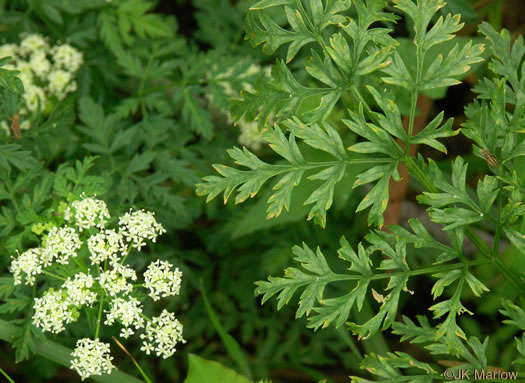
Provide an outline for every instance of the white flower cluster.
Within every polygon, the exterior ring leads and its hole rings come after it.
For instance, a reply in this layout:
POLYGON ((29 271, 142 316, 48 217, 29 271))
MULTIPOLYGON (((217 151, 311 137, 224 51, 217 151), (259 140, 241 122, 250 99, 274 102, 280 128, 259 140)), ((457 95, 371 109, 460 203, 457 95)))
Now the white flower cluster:
POLYGON ((35 277, 43 272, 43 268, 50 266, 55 262, 62 264, 68 264, 70 257, 75 257, 82 244, 78 234, 73 228, 67 227, 58 228, 53 226, 44 241, 44 246, 40 248, 34 248, 28 250, 16 258, 12 257, 11 272, 14 276, 14 285, 23 283, 23 276, 25 273, 25 283, 31 286, 35 283, 35 277))
POLYGON ((153 212, 149 212, 142 209, 142 210, 132 212, 131 210, 119 219, 119 224, 121 229, 121 233, 125 236, 128 242, 132 243, 132 246, 140 250, 145 244, 144 240, 148 239, 156 243, 156 238, 167 231, 156 220, 153 212))
MULTIPOLYGON (((142 210, 129 212, 119 218, 119 229, 106 228, 111 219, 107 206, 103 201, 83 195, 81 199, 73 202, 64 211, 64 221, 68 224, 61 227, 45 224, 38 233, 49 232, 42 238, 42 247, 28 250, 12 260, 10 268, 16 284, 35 285, 38 276, 44 274, 61 280, 61 286, 48 289, 41 298, 35 298, 33 324, 46 332, 57 334, 65 330, 66 325, 76 321, 85 309, 100 312, 97 324, 97 334, 101 322, 109 326, 119 323, 121 327, 121 337, 127 338, 142 328, 143 350, 149 353, 154 350, 157 355, 166 358, 174 354, 177 343, 186 343, 182 337, 182 325, 173 314, 165 311, 159 316, 150 320, 143 314, 143 305, 134 295, 135 289, 144 288, 155 302, 162 297, 178 295, 181 287, 182 272, 166 261, 156 260, 150 263, 143 275, 144 283, 136 285, 137 277, 136 270, 124 264, 132 248, 141 249, 147 240, 155 242, 158 236, 167 231, 156 220, 153 213, 142 210), (58 263, 69 267, 56 267, 58 263)), ((92 375, 108 372, 113 368, 109 354, 109 346, 99 341, 86 338, 78 341, 71 367, 84 379, 92 375)), ((37 45, 38 41, 33 41, 32 45, 37 45)))
POLYGON ((75 321, 74 312, 70 307, 66 300, 62 290, 55 291, 54 289, 48 289, 42 298, 35 298, 35 302, 33 307, 34 311, 33 320, 33 324, 37 327, 41 328, 43 332, 51 332, 56 334, 65 330, 64 324, 68 324, 75 321))
POLYGON ((149 265, 147 270, 144 274, 145 287, 150 290, 149 294, 155 302, 156 301, 163 297, 178 295, 180 290, 182 273, 177 267, 173 272, 172 270, 172 266, 169 262, 158 260, 149 265))
POLYGON ((173 355, 176 350, 175 346, 179 343, 186 343, 182 336, 182 332, 183 326, 175 317, 173 313, 164 310, 159 317, 155 317, 147 324, 145 332, 139 336, 144 340, 143 345, 140 349, 149 355, 152 351, 156 352, 157 356, 161 356, 165 359, 173 355))
POLYGON ((78 340, 74 351, 72 354, 71 368, 75 370, 80 375, 83 380, 93 375, 100 375, 108 373, 115 367, 111 362, 113 358, 110 354, 110 345, 102 342, 97 339, 82 338, 78 340))
MULTIPOLYGON (((29 34, 22 38, 20 44, 5 44, 0 47, 0 58, 10 56, 14 59, 7 65, 3 67, 6 69, 17 70, 21 72, 19 76, 24 86, 25 91, 23 97, 25 105, 18 113, 23 116, 34 113, 39 109, 45 112, 53 97, 59 100, 65 99, 66 95, 76 90, 77 86, 75 75, 83 62, 83 56, 81 52, 67 44, 58 45, 51 47, 46 39, 38 34, 29 34)), ((8 121, 1 121, 0 126, 8 135, 10 131, 8 121)), ((30 129, 30 120, 25 120, 20 126, 21 129, 30 129)))
POLYGON ((26 281, 28 285, 34 285, 35 281, 35 276, 40 274, 42 271, 42 264, 40 261, 41 248, 37 248, 35 249, 30 249, 20 255, 16 258, 12 257, 11 271, 14 277, 14 284, 17 285, 23 283, 22 277, 22 273, 26 274, 26 281))
POLYGON ((121 255, 125 253, 126 250, 122 234, 111 229, 107 229, 91 236, 88 240, 88 248, 91 254, 90 260, 94 264, 100 264, 109 259, 113 263, 117 262, 121 255))
POLYGON ((117 319, 124 327, 121 332, 121 336, 124 338, 128 338, 129 336, 134 334, 132 327, 136 329, 144 327, 144 318, 141 316, 142 312, 142 304, 135 298, 131 297, 126 299, 116 297, 111 303, 111 310, 107 311, 106 321, 104 323, 107 325, 112 325, 117 319))
POLYGON ((83 193, 80 200, 73 201, 71 205, 64 211, 64 219, 67 221, 71 221, 74 216, 75 224, 79 229, 79 231, 96 227, 100 229, 104 228, 110 215, 106 204, 104 201, 93 198, 87 198, 83 193))

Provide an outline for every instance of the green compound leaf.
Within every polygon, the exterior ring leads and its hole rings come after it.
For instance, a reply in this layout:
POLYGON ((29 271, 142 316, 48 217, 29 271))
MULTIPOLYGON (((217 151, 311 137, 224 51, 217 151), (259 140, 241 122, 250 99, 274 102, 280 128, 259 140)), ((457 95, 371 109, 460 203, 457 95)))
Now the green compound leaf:
POLYGON ((362 244, 358 244, 358 251, 357 255, 343 236, 340 241, 341 248, 338 251, 339 257, 352 265, 347 269, 363 276, 350 293, 336 298, 324 299, 320 300, 321 306, 312 308, 314 313, 308 318, 308 323, 307 327, 317 329, 321 327, 323 328, 328 327, 334 320, 336 328, 344 324, 350 314, 351 308, 357 305, 359 312, 362 308, 370 280, 367 278, 373 275, 371 268, 372 262, 368 254, 365 250, 362 244))
POLYGON ((399 351, 394 353, 390 352, 386 353, 386 356, 376 355, 375 353, 365 356, 361 363, 361 369, 366 370, 370 373, 379 377, 374 380, 369 380, 354 376, 352 378, 352 383, 385 382, 389 382, 402 381, 406 380, 415 383, 431 383, 435 378, 440 379, 437 373, 429 364, 418 361, 408 354, 399 351), (402 375, 398 369, 412 369, 416 368, 423 371, 424 374, 416 375, 402 375))
POLYGON ((513 43, 512 38, 508 30, 503 30, 499 33, 488 23, 484 22, 479 25, 479 31, 486 37, 489 42, 489 49, 494 57, 489 64, 489 68, 495 73, 506 79, 511 84, 513 92, 524 91, 524 85, 519 76, 522 68, 522 60, 525 55, 525 46, 523 36, 519 35, 513 43))
POLYGON ((443 120, 444 112, 441 112, 420 132, 416 135, 408 138, 407 141, 414 144, 424 144, 432 147, 446 154, 447 150, 445 146, 436 139, 440 138, 449 137, 457 135, 459 132, 459 130, 452 130, 452 126, 453 120, 449 119, 445 124, 438 129, 438 128, 443 120))
POLYGON ((372 206, 368 216, 368 223, 370 226, 375 225, 382 227, 384 222, 383 213, 387 207, 389 195, 389 184, 390 178, 391 178, 399 182, 400 178, 398 171, 398 162, 396 161, 389 164, 376 166, 358 175, 353 187, 354 188, 358 186, 372 182, 378 179, 380 180, 378 181, 357 207, 356 212, 358 212, 372 206))
POLYGON ((22 94, 24 91, 24 87, 22 81, 17 77, 20 73, 20 71, 1 68, 3 66, 9 63, 13 59, 10 57, 0 57, 0 86, 10 92, 15 93, 22 94))
POLYGON ((374 295, 381 305, 379 312, 365 323, 361 325, 353 323, 348 323, 349 329, 360 339, 366 339, 378 332, 380 330, 382 331, 388 329, 394 321, 398 309, 398 305, 401 292, 406 290, 406 284, 408 280, 408 275, 395 275, 391 277, 387 286, 386 290, 389 290, 387 297, 377 293, 374 295))
POLYGON ((341 91, 334 88, 311 88, 301 85, 294 77, 283 61, 278 60, 272 69, 271 79, 259 79, 255 85, 255 93, 241 91, 241 99, 234 99, 231 106, 231 111, 234 118, 238 120, 244 116, 248 121, 257 120, 261 129, 266 125, 270 117, 277 122, 296 116, 302 116, 306 124, 324 120, 330 113, 341 95, 341 91), (301 105, 313 97, 320 100, 318 106, 309 112, 300 113, 301 105))
POLYGON ((299 318, 306 314, 308 316, 315 304, 322 299, 324 290, 327 284, 333 281, 336 276, 329 267, 324 256, 318 247, 315 253, 304 243, 302 247, 294 246, 292 250, 295 259, 308 272, 304 272, 299 269, 291 267, 285 270, 285 277, 268 277, 268 281, 262 281, 256 282, 257 287, 255 291, 255 295, 263 295, 262 300, 263 304, 273 296, 279 293, 277 297, 278 302, 277 307, 278 310, 288 303, 299 288, 306 287, 300 297, 299 308, 296 314, 296 318, 299 318))
POLYGON ((525 332, 525 313, 522 308, 516 305, 508 300, 504 299, 502 302, 503 309, 499 310, 501 314, 509 318, 503 321, 503 323, 512 325, 516 326, 525 332))
POLYGON ((310 1, 308 11, 300 2, 283 0, 271 1, 259 1, 250 8, 251 12, 247 15, 247 30, 246 39, 249 39, 253 46, 263 44, 263 51, 267 54, 272 54, 282 45, 290 43, 287 54, 286 62, 290 62, 304 45, 316 41, 321 38, 321 32, 331 24, 338 24, 344 22, 344 17, 338 14, 350 8, 350 0, 321 0, 310 1), (278 25, 273 19, 271 15, 264 11, 268 8, 283 5, 287 21, 292 30, 288 30, 278 25))
POLYGON ((32 168, 38 164, 36 160, 32 155, 30 151, 22 150, 22 146, 15 144, 0 144, 0 168, 6 170, 4 171, 10 172, 12 167, 16 168, 22 171, 32 168))
POLYGON ((457 78, 470 70, 470 66, 483 60, 481 56, 484 50, 483 44, 479 44, 473 45, 470 41, 460 49, 458 44, 451 50, 446 58, 439 55, 432 63, 426 71, 424 75, 419 89, 423 91, 432 89, 460 84, 461 83, 457 78))
MULTIPOLYGON (((460 48, 459 44, 455 45, 445 58, 441 53, 433 61, 422 73, 421 78, 411 75, 399 53, 394 56, 393 64, 382 71, 390 76, 382 78, 386 83, 396 85, 412 91, 416 89, 422 91, 451 86, 459 84, 458 78, 470 70, 470 66, 483 60, 481 54, 484 49, 482 44, 473 45, 470 41, 460 48)), ((446 5, 443 0, 419 0, 415 3, 411 0, 396 0, 396 7, 406 13, 414 23, 415 38, 414 43, 417 49, 418 62, 424 63, 425 54, 434 46, 451 40, 462 27, 459 15, 454 16, 448 15, 443 19, 442 15, 429 30, 429 25, 434 14, 446 5)))
MULTIPOLYGON (((242 203, 248 198, 254 197, 269 179, 282 174, 273 187, 274 192, 268 199, 267 217, 271 218, 279 216, 283 209, 289 210, 293 189, 303 181, 305 172, 309 172, 308 181, 321 182, 303 203, 312 205, 307 218, 312 219, 318 224, 324 227, 326 223, 326 211, 332 206, 335 187, 343 178, 348 171, 346 166, 381 162, 376 159, 362 160, 348 154, 345 150, 338 132, 328 124, 307 126, 298 119, 287 120, 283 125, 289 130, 288 139, 279 127, 268 129, 263 136, 273 150, 286 160, 288 164, 273 165, 260 160, 251 152, 247 149, 234 148, 228 151, 231 158, 238 164, 251 170, 242 170, 222 165, 213 165, 221 176, 210 176, 203 178, 204 182, 197 185, 197 194, 202 196, 207 195, 207 202, 223 192, 225 204, 235 190, 237 190, 236 203, 242 203), (314 162, 305 160, 296 142, 296 138, 300 139, 307 145, 313 148, 327 153, 334 157, 335 161, 314 162)), ((351 174, 357 173, 352 170, 351 174)))

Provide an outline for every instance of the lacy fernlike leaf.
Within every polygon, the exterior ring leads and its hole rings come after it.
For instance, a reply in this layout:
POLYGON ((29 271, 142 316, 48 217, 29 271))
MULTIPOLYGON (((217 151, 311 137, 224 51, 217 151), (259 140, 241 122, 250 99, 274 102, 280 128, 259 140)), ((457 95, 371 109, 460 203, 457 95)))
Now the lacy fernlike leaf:
POLYGON ((277 61, 272 70, 271 79, 260 79, 255 85, 255 93, 241 91, 241 98, 232 100, 231 112, 236 121, 244 116, 249 121, 258 120, 260 129, 266 125, 270 116, 277 122, 296 116, 301 116, 299 110, 304 102, 312 97, 322 98, 315 112, 303 113, 306 118, 305 122, 310 123, 325 119, 331 111, 340 96, 340 91, 333 88, 309 88, 300 84, 294 77, 283 61, 277 61))
POLYGON ((373 295, 381 305, 379 312, 365 323, 361 325, 354 323, 349 323, 349 329, 360 339, 366 339, 378 332, 380 330, 385 330, 389 328, 394 321, 398 309, 398 305, 401 291, 406 291, 406 284, 409 278, 408 274, 394 274, 390 279, 386 290, 390 290, 386 297, 377 293, 373 295))
POLYGON ((408 381, 414 383, 430 383, 436 379, 441 378, 437 373, 429 364, 418 361, 408 354, 399 351, 394 353, 390 352, 386 353, 386 356, 377 355, 374 353, 365 356, 360 365, 361 369, 366 370, 370 373, 379 377, 374 380, 369 380, 354 376, 351 377, 353 383, 384 382, 395 382, 408 381), (415 368, 422 370, 423 373, 419 375, 402 375, 398 369, 412 369, 415 368))
POLYGON ((213 165, 221 176, 210 176, 203 178, 204 183, 197 184, 197 194, 202 196, 207 195, 207 201, 213 200, 218 194, 223 193, 225 203, 236 189, 237 190, 236 203, 244 202, 247 198, 255 196, 263 184, 271 178, 284 173, 273 187, 274 192, 268 199, 269 206, 267 210, 268 218, 277 217, 284 209, 289 209, 293 188, 301 182, 306 171, 314 172, 307 179, 311 181, 323 181, 306 200, 304 204, 313 204, 308 217, 323 227, 326 223, 326 212, 332 204, 335 185, 340 181, 345 174, 347 165, 352 164, 376 163, 377 159, 365 161, 357 158, 350 158, 344 149, 341 139, 337 131, 328 125, 322 126, 315 124, 307 127, 299 119, 286 121, 286 125, 290 133, 288 139, 279 127, 269 129, 263 136, 274 151, 286 160, 289 164, 277 165, 269 164, 260 160, 247 149, 234 148, 228 151, 237 164, 245 167, 250 170, 242 170, 222 165, 213 165), (295 141, 295 136, 303 139, 306 144, 316 149, 324 151, 335 157, 335 161, 311 162, 304 159, 295 141))
POLYGON ((509 31, 504 29, 499 34, 489 23, 483 22, 479 27, 479 31, 485 36, 489 42, 489 49, 494 57, 489 64, 489 68, 496 74, 505 78, 512 86, 511 92, 524 92, 524 87, 523 80, 520 81, 522 68, 522 62, 525 55, 525 46, 523 36, 519 35, 513 43, 509 31))
POLYGON ((359 312, 362 308, 363 302, 365 298, 370 280, 373 275, 371 268, 372 263, 368 254, 365 250, 362 244, 358 245, 357 255, 343 236, 340 241, 341 248, 338 250, 339 258, 351 263, 349 270, 358 273, 354 276, 359 280, 350 293, 339 297, 320 300, 321 306, 313 308, 314 314, 309 317, 307 327, 312 328, 316 330, 320 327, 328 327, 334 320, 336 328, 340 327, 348 318, 350 314, 350 310, 356 305, 359 312))
MULTIPOLYGON (((503 309, 499 310, 501 314, 511 319, 503 320, 503 323, 519 327, 523 331, 525 331, 525 313, 522 308, 516 305, 508 300, 504 299, 502 302, 503 309)), ((522 356, 521 358, 517 358, 513 363, 515 364, 524 365, 525 363, 525 333, 522 333, 521 338, 515 337, 516 345, 518 351, 522 356)))
POLYGON ((411 18, 414 23, 415 38, 414 42, 421 49, 426 51, 432 46, 451 39, 455 36, 453 35, 462 28, 463 24, 460 24, 460 16, 447 16, 444 20, 442 15, 430 30, 431 31, 427 31, 429 25, 433 17, 441 8, 445 6, 445 1, 441 0, 419 0, 415 3, 411 0, 395 0, 395 7, 403 11, 411 18))
POLYGON ((434 60, 425 73, 418 89, 422 91, 427 90, 460 84, 462 82, 456 79, 470 70, 470 65, 483 61, 482 54, 484 50, 483 44, 477 44, 473 45, 470 41, 461 48, 457 45, 450 51, 445 59, 440 55, 434 60))
POLYGON ((472 64, 482 61, 481 54, 484 49, 482 44, 473 45, 469 42, 460 48, 458 44, 445 56, 439 54, 424 72, 423 67, 425 55, 431 47, 452 39, 457 31, 461 29, 463 25, 460 21, 459 15, 454 16, 448 15, 443 19, 442 15, 429 30, 429 25, 433 17, 446 3, 442 0, 419 0, 415 3, 411 0, 395 0, 396 7, 406 13, 414 23, 415 38, 414 43, 417 49, 418 75, 413 77, 408 70, 400 55, 396 54, 392 65, 383 70, 389 77, 382 78, 385 82, 403 87, 411 91, 415 89, 420 91, 456 85, 460 83, 457 78, 467 72, 472 64))
POLYGON ((407 243, 411 243, 416 248, 433 248, 439 250, 440 252, 435 263, 441 263, 455 258, 458 256, 456 250, 437 241, 431 236, 421 222, 417 219, 410 219, 408 222, 413 232, 413 234, 401 226, 397 225, 393 225, 389 226, 389 230, 398 237, 402 237, 407 243))
POLYGON ((429 161, 429 173, 438 189, 443 193, 431 193, 425 192, 421 195, 417 197, 420 203, 429 205, 432 207, 429 214, 434 222, 446 225, 444 230, 450 230, 483 220, 485 215, 490 213, 491 208, 499 192, 498 184, 495 177, 486 176, 482 181, 478 182, 477 191, 479 204, 474 201, 467 192, 466 187, 466 178, 467 166, 460 156, 454 162, 452 168, 452 185, 447 181, 437 166, 433 161, 429 161), (457 207, 458 203, 465 205, 469 208, 457 207))
POLYGON ((518 327, 525 332, 525 313, 522 308, 518 306, 510 301, 505 299, 502 302, 503 309, 499 310, 501 314, 509 318, 503 321, 503 323, 513 325, 518 327))
POLYGON ((270 0, 268 1, 260 1, 251 7, 247 19, 247 33, 246 37, 255 46, 263 43, 263 51, 268 54, 272 54, 282 45, 289 43, 286 61, 290 62, 302 47, 321 38, 321 32, 331 24, 338 24, 344 22, 344 18, 340 13, 350 8, 350 0, 314 0, 309 2, 308 12, 300 1, 270 0), (284 29, 276 23, 271 16, 265 12, 266 8, 284 6, 286 18, 292 30, 284 29))
POLYGON ((296 246, 292 249, 295 261, 299 262, 306 273, 299 269, 291 267, 286 269, 284 277, 268 277, 268 281, 262 281, 256 282, 257 287, 255 291, 255 295, 263 295, 262 301, 263 305, 270 298, 278 293, 277 300, 278 301, 277 308, 279 309, 289 302, 289 301, 299 288, 306 287, 300 297, 299 306, 296 315, 297 319, 301 317, 305 314, 308 316, 314 305, 322 299, 324 290, 327 284, 335 280, 339 280, 336 274, 332 272, 326 261, 324 256, 318 247, 315 253, 304 243, 302 247, 296 246))
MULTIPOLYGON (((444 338, 444 342, 448 345, 448 350, 455 355, 460 355, 462 347, 460 338, 467 340, 466 335, 456 322, 457 316, 466 313, 472 315, 474 314, 462 305, 461 300, 461 296, 464 283, 466 279, 464 274, 458 278, 459 280, 456 290, 451 298, 434 305, 429 308, 434 314, 434 318, 439 318, 447 314, 448 314, 445 320, 437 326, 436 339, 444 338)), ((447 278, 449 276, 441 276, 446 279, 445 284, 454 282, 447 278)), ((433 289, 433 294, 437 291, 433 289)))
POLYGON ((454 131, 452 128, 453 120, 451 119, 447 120, 447 122, 439 128, 443 120, 444 112, 441 112, 420 132, 416 135, 408 138, 407 141, 412 144, 424 144, 432 147, 446 154, 447 150, 445 146, 436 139, 440 138, 449 137, 457 135, 459 132, 459 130, 454 131))

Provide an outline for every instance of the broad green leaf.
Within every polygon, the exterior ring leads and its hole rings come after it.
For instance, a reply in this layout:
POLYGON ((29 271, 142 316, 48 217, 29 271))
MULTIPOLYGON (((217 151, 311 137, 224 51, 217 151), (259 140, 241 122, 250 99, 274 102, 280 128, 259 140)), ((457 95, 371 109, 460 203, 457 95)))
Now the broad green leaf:
POLYGON ((204 359, 194 354, 190 353, 188 358, 189 362, 189 371, 184 383, 201 383, 218 382, 241 383, 251 383, 248 379, 240 375, 235 371, 228 368, 217 362, 204 359))
POLYGON ((507 237, 516 248, 523 254, 525 254, 525 234, 523 234, 515 230, 508 228, 504 227, 503 229, 507 237))

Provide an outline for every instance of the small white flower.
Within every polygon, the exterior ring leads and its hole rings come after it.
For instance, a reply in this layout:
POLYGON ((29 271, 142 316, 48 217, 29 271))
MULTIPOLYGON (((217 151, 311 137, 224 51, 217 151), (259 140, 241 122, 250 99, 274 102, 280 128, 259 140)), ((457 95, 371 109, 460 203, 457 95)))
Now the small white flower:
POLYGON ((73 315, 73 311, 69 309, 69 306, 64 297, 63 291, 59 290, 49 289, 44 294, 42 298, 35 298, 33 320, 33 324, 37 327, 41 328, 44 332, 48 331, 56 334, 61 332, 65 329, 64 324, 70 323, 76 320, 73 315))
POLYGON ((40 274, 42 271, 42 266, 40 257, 41 255, 41 248, 34 248, 26 251, 20 255, 16 258, 12 257, 13 260, 11 264, 11 273, 13 273, 15 286, 23 282, 23 277, 22 272, 25 276, 26 284, 32 286, 35 282, 35 276, 40 274))
POLYGON ((94 340, 87 338, 77 340, 76 347, 71 355, 73 357, 70 368, 76 371, 80 375, 83 380, 93 375, 109 374, 115 366, 111 362, 113 358, 110 354, 110 344, 102 342, 97 339, 94 340))
POLYGON ((144 333, 140 335, 140 338, 144 340, 141 350, 148 354, 152 351, 156 352, 157 356, 161 356, 165 359, 173 355, 176 350, 177 343, 186 343, 182 336, 183 326, 175 317, 174 313, 170 313, 164 309, 160 316, 152 318, 152 321, 147 323, 146 329, 144 333))
POLYGON ((47 60, 45 52, 39 51, 31 54, 29 63, 33 72, 39 77, 44 78, 49 72, 51 67, 51 63, 47 60))
POLYGON ((140 302, 136 298, 130 297, 126 299, 120 298, 117 297, 111 301, 111 308, 108 312, 104 324, 112 326, 115 321, 119 321, 124 327, 121 333, 122 337, 126 338, 133 334, 134 332, 132 328, 138 329, 144 327, 144 320, 142 316, 142 307, 140 302))
POLYGON ((126 250, 123 240, 122 234, 118 233, 114 230, 104 230, 94 235, 87 239, 88 248, 91 254, 90 258, 93 264, 98 264, 110 259, 113 263, 119 260, 119 254, 124 254, 126 250))
POLYGON ((49 48, 47 41, 40 35, 36 34, 30 34, 25 37, 21 42, 20 47, 22 54, 30 54, 39 51, 47 52, 49 48))
POLYGON ((148 239, 155 243, 157 237, 166 231, 161 224, 157 222, 153 212, 146 211, 144 209, 137 211, 131 211, 127 213, 119 219, 120 232, 125 236, 127 241, 132 243, 132 246, 140 250, 145 244, 144 240, 148 239))
POLYGON ((76 251, 81 247, 82 243, 76 231, 72 227, 60 227, 62 228, 53 227, 45 240, 45 245, 41 257, 43 266, 50 266, 56 258, 57 263, 68 264, 69 260, 69 257, 76 257, 77 255, 76 251))
POLYGON ((81 52, 71 46, 67 44, 62 45, 53 47, 51 50, 51 53, 56 66, 70 72, 75 72, 79 69, 83 62, 83 56, 81 52))
POLYGON ((77 273, 74 277, 74 279, 69 278, 63 283, 62 288, 67 291, 66 301, 67 305, 82 306, 86 305, 91 307, 96 300, 97 298, 97 294, 89 289, 93 286, 94 281, 93 276, 82 273, 77 273))
POLYGON ((79 228, 80 231, 94 227, 101 229, 103 229, 110 215, 107 206, 105 202, 94 198, 87 198, 81 194, 82 200, 73 201, 70 207, 68 207, 64 213, 64 218, 66 221, 70 221, 74 215, 76 221, 75 223, 79 228))
POLYGON ((102 271, 98 279, 100 285, 109 295, 114 297, 118 294, 123 292, 127 294, 131 293, 133 289, 133 285, 130 283, 128 283, 128 278, 135 282, 137 278, 135 270, 123 265, 116 263, 112 264, 113 269, 105 271, 102 271))
POLYGON ((166 261, 156 260, 149 265, 147 270, 144 274, 145 287, 150 291, 149 295, 156 301, 163 297, 178 295, 180 290, 182 273, 178 268, 172 271, 173 265, 166 261))

